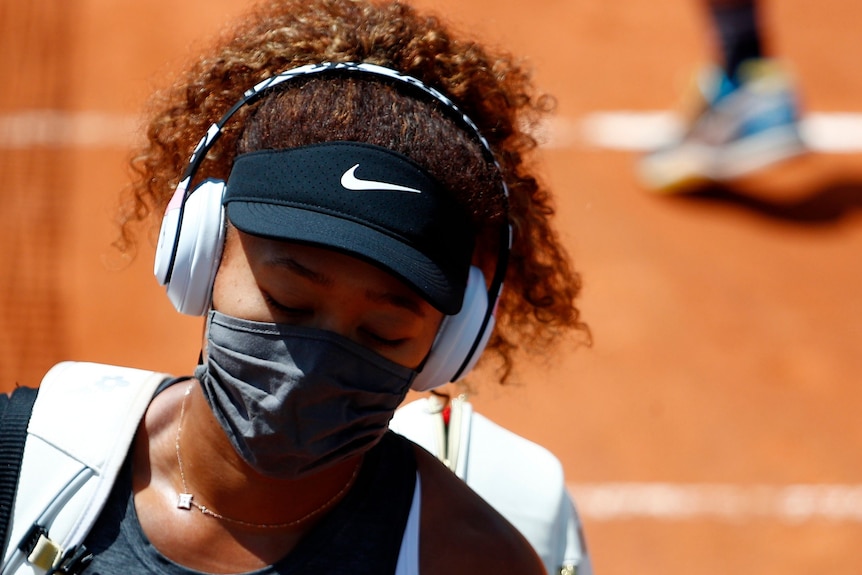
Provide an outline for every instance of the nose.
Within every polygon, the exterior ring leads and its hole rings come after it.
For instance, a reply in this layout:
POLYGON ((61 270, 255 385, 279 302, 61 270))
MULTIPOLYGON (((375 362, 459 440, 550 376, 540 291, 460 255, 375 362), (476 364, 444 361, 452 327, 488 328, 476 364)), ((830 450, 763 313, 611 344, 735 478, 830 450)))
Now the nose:
POLYGON ((350 338, 352 336, 353 330, 348 324, 348 322, 343 318, 327 314, 318 314, 311 323, 310 327, 321 330, 332 332, 342 336, 350 338))
POLYGON ((356 314, 352 312, 353 306, 350 305, 350 296, 327 298, 326 302, 315 309, 313 314, 308 318, 306 326, 334 333, 358 342, 358 320, 356 314))

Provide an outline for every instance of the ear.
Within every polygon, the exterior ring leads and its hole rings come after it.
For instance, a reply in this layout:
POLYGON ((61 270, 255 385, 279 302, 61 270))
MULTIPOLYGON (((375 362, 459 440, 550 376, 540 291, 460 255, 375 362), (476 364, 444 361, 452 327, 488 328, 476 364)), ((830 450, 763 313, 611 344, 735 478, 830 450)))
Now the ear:
POLYGON ((470 371, 482 353, 494 326, 494 318, 488 304, 488 296, 483 272, 477 267, 471 266, 462 307, 458 314, 445 317, 428 357, 413 383, 411 388, 417 391, 423 391, 435 388, 460 378, 470 371))
POLYGON ((190 315, 203 315, 209 309, 213 283, 224 245, 225 219, 222 202, 225 186, 223 181, 210 179, 203 182, 182 202, 185 191, 183 184, 179 186, 163 217, 155 259, 154 272, 160 283, 166 286, 168 297, 179 312, 190 315))

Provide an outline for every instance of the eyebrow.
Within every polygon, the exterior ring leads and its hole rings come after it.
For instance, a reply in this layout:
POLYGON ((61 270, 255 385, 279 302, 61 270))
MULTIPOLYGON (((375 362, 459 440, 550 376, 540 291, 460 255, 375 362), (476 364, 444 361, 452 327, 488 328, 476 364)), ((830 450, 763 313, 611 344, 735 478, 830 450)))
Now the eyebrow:
POLYGON ((318 285, 324 286, 328 286, 332 284, 332 279, 303 265, 291 257, 290 256, 275 256, 268 258, 267 263, 270 265, 286 268, 305 278, 318 285))
MULTIPOLYGON (((365 297, 374 302, 386 304, 409 311, 421 318, 426 317, 425 310, 417 299, 392 292, 380 292, 366 289, 365 297)), ((275 266, 284 267, 318 285, 329 286, 333 284, 333 279, 307 267, 289 256, 281 255, 267 259, 267 264, 275 266)))

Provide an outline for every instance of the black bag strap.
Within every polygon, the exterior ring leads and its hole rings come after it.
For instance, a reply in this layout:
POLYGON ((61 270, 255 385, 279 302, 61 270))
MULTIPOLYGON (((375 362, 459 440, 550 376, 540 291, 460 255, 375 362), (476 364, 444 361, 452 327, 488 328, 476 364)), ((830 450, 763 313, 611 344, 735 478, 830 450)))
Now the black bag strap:
POLYGON ((0 543, 2 547, 0 553, 5 548, 9 522, 13 508, 27 434, 27 430, 34 403, 38 392, 38 388, 18 387, 8 396, 0 394, 0 543))

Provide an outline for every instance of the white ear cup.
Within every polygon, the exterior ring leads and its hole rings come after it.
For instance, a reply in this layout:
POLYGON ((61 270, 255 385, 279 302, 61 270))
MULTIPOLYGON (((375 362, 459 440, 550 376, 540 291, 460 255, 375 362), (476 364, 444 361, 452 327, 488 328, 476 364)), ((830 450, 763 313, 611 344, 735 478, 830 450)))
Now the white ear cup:
POLYGON ((181 201, 176 201, 177 195, 184 196, 184 185, 179 187, 163 218, 155 260, 154 273, 161 284, 166 286, 168 297, 179 312, 190 315, 203 315, 209 308, 213 283, 220 261, 224 240, 225 221, 222 200, 225 184, 218 180, 203 181, 189 196, 182 211, 182 221, 180 222, 181 201))
POLYGON ((414 380, 411 388, 417 391, 425 391, 445 384, 454 380, 456 375, 462 377, 472 368, 483 351, 494 325, 493 315, 487 322, 482 332, 488 310, 488 297, 484 276, 479 268, 472 265, 462 307, 458 314, 445 317, 425 364, 414 380), (477 341, 479 342, 470 358, 467 357, 477 341), (465 361, 469 362, 459 375, 459 370, 465 361))

